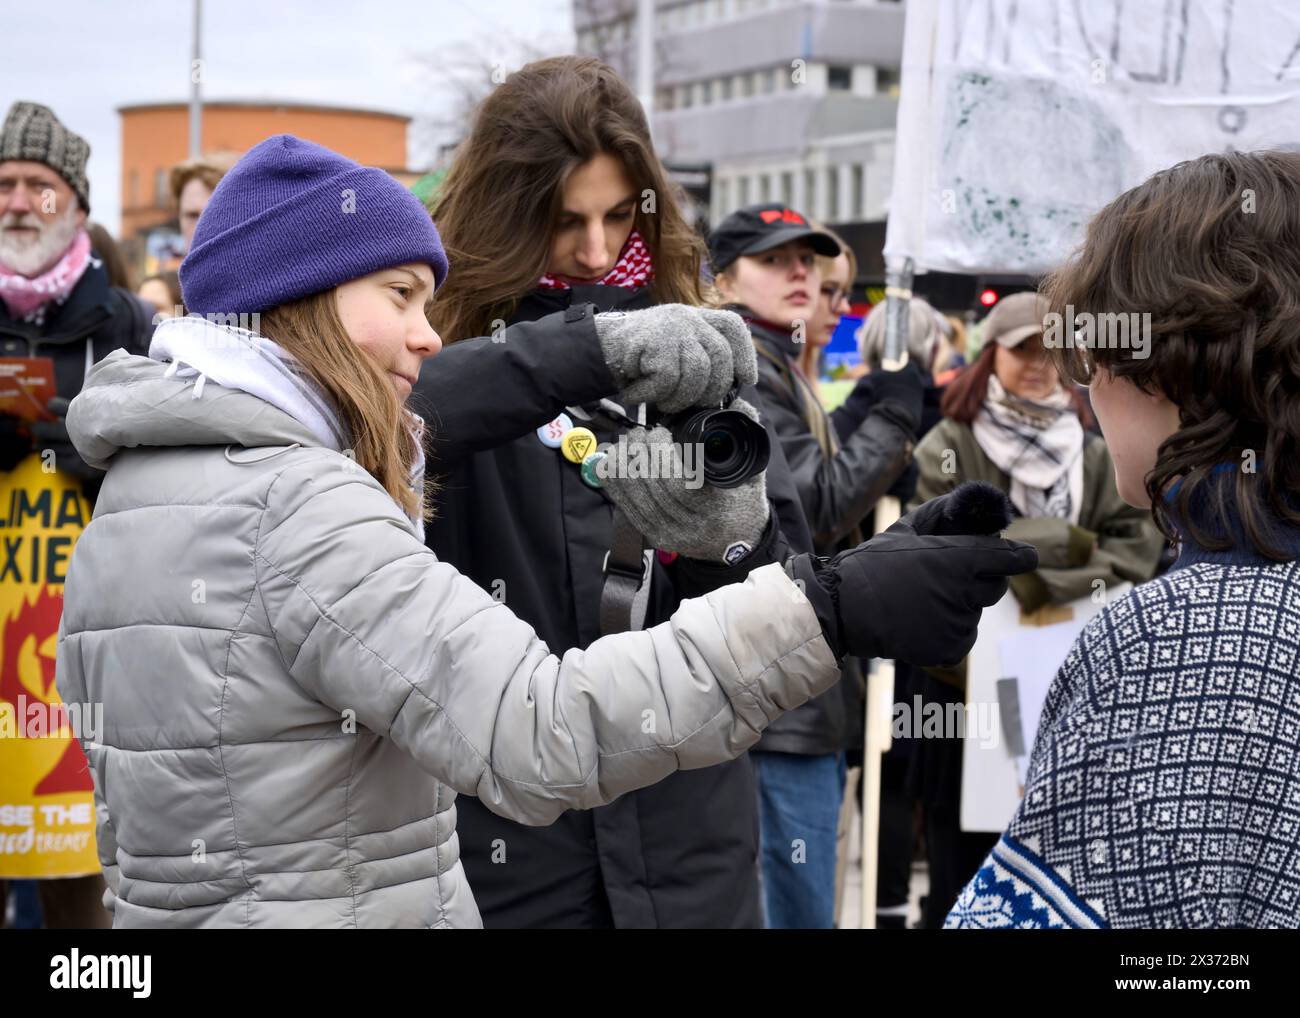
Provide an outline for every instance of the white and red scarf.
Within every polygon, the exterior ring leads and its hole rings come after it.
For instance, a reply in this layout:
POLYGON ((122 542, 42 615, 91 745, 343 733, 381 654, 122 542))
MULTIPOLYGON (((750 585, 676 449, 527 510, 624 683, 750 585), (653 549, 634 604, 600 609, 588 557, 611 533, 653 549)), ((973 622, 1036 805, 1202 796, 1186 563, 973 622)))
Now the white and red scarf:
MULTIPOLYGON (((615 266, 603 277, 592 285, 605 285, 636 289, 648 285, 654 278, 652 257, 639 232, 633 229, 624 245, 615 266)), ((538 286, 545 289, 570 289, 574 283, 568 277, 546 273, 539 279, 538 286)))
POLYGON ((39 322, 48 304, 64 302, 85 273, 91 259, 91 242, 86 230, 80 230, 59 260, 49 269, 35 277, 26 277, 0 264, 0 298, 6 306, 11 317, 17 320, 39 322))

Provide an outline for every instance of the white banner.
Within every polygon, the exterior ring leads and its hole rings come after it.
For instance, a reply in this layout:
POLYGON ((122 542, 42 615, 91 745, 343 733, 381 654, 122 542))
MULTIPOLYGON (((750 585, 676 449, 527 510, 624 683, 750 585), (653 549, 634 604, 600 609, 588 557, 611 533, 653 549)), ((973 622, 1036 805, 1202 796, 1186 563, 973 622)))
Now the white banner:
POLYGON ((918 270, 1039 275, 1057 266, 1081 240, 1089 218, 1107 202, 1162 168, 1209 152, 1300 147, 1300 3, 1295 0, 908 0, 894 176, 885 257, 914 257, 918 270))

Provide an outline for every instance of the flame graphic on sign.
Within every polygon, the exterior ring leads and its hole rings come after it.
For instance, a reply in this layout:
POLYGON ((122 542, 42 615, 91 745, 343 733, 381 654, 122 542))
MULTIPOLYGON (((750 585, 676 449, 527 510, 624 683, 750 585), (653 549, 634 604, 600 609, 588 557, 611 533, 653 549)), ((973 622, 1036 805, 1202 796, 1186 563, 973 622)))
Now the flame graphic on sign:
MULTIPOLYGON (((22 680, 23 661, 34 658, 39 671, 36 677, 38 698, 47 704, 60 702, 54 683, 56 673, 54 657, 40 651, 41 646, 56 636, 63 606, 63 597, 43 587, 32 604, 23 597, 17 614, 4 622, 3 638, 0 642, 0 699, 13 705, 20 732, 24 718, 18 713, 19 696, 25 694, 29 703, 33 698, 31 684, 22 680), (32 653, 27 659, 22 652, 31 640, 32 653)), ((54 766, 37 782, 33 794, 38 795, 93 791, 93 782, 85 755, 76 739, 72 739, 54 766)))

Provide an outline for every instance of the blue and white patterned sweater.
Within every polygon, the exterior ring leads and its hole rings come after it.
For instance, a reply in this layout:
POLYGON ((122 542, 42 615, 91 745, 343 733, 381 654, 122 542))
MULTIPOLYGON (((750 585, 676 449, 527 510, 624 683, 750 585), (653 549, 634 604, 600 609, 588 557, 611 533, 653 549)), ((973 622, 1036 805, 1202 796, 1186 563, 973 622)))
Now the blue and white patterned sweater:
MULTIPOLYGON (((1240 548, 1218 553, 1185 542, 1175 568, 1108 606, 1085 627, 1051 686, 1041 718, 1023 799, 1008 828, 948 914, 946 928, 1178 928, 1300 926, 1300 562, 1275 563, 1240 548)), ((1300 533, 1285 531, 1285 538, 1300 556, 1300 533)))

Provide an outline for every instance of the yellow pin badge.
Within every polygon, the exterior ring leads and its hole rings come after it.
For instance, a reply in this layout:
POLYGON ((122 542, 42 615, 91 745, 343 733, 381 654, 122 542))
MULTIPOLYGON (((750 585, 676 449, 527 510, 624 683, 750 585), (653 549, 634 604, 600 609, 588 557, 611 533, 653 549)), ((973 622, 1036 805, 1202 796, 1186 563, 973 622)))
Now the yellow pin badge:
POLYGON ((565 434, 561 443, 561 450, 566 459, 575 464, 579 464, 596 449, 597 443, 596 435, 589 429, 584 427, 574 427, 565 434))

